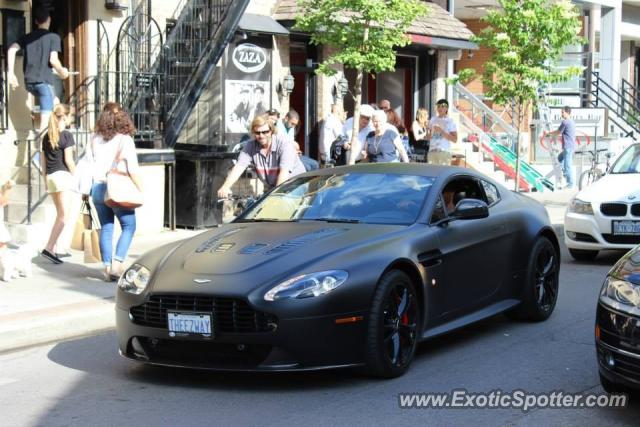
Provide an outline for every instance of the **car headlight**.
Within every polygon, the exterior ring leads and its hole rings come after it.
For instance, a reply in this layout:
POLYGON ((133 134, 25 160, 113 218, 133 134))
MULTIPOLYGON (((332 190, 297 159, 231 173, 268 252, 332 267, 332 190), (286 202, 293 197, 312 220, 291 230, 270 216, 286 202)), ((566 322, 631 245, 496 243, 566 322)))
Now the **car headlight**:
POLYGON ((600 301, 609 306, 619 311, 635 315, 640 315, 640 286, 634 284, 625 280, 617 279, 609 276, 605 280, 600 295, 600 301))
POLYGON ((569 212, 581 214, 592 215, 594 214, 592 207, 590 202, 586 202, 576 198, 571 200, 569 207, 569 212))
POLYGON ((340 270, 326 271, 301 275, 287 280, 270 289, 264 296, 265 301, 273 301, 287 299, 299 299, 323 295, 333 290, 345 282, 348 277, 348 272, 340 270))
POLYGON ((142 293, 149 283, 151 273, 147 268, 139 264, 133 264, 120 278, 118 282, 118 287, 123 291, 138 295, 138 294, 142 293))

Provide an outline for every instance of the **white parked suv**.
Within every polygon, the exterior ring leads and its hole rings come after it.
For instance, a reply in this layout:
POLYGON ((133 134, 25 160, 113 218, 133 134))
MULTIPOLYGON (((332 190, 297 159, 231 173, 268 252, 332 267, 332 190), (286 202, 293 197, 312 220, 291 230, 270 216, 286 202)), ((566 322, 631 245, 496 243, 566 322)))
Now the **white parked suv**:
POLYGON ((603 177, 578 193, 571 201, 565 214, 564 226, 565 232, 565 243, 572 257, 578 260, 593 260, 601 249, 630 249, 640 243, 640 144, 636 143, 628 147, 619 157, 603 177))

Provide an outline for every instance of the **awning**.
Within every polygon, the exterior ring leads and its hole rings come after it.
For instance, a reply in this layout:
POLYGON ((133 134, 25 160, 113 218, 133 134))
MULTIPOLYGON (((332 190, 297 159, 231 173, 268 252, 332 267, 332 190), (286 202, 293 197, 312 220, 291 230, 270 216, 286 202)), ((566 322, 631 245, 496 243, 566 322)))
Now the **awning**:
POLYGON ((464 49, 475 50, 479 49, 478 44, 465 40, 444 38, 440 37, 435 37, 417 34, 410 34, 411 42, 418 45, 423 45, 439 49, 464 49))
POLYGON ((290 35, 289 31, 270 16, 245 13, 241 18, 238 27, 238 31, 244 31, 248 33, 275 34, 273 35, 290 35))

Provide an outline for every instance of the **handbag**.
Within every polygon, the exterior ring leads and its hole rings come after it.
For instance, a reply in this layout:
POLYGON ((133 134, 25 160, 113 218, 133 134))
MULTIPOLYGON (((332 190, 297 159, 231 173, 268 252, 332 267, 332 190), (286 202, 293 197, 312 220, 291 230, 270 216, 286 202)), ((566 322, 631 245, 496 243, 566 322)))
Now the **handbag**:
POLYGON ((143 204, 143 197, 142 193, 134 183, 129 173, 127 160, 121 158, 122 142, 121 142, 115 157, 112 169, 107 174, 107 189, 105 195, 104 204, 112 208, 121 208, 130 210, 139 207, 143 204), (117 165, 124 160, 127 171, 125 172, 118 170, 117 165))
POLYGON ((97 263, 102 261, 99 240, 99 235, 100 231, 95 226, 96 222, 93 218, 89 202, 84 201, 84 208, 87 208, 88 215, 80 215, 83 216, 88 216, 89 221, 88 228, 82 231, 82 241, 84 253, 84 263, 97 263))

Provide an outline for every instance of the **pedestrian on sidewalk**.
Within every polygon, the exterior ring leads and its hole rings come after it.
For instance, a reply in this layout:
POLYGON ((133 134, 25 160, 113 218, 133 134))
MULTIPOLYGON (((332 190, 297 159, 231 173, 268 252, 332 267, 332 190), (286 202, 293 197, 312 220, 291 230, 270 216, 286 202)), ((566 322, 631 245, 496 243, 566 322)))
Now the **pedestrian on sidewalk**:
POLYGON ((75 184, 73 175, 75 171, 74 152, 75 142, 72 134, 66 130, 69 118, 69 107, 63 104, 58 104, 53 109, 53 113, 50 117, 47 132, 43 137, 42 146, 42 171, 46 190, 52 197, 56 210, 56 218, 52 227, 48 241, 41 254, 55 264, 63 263, 61 257, 68 256, 68 248, 57 248, 58 239, 64 228, 66 216, 65 207, 67 203, 66 197, 75 184))
POLYGON ((371 162, 396 162, 401 161, 407 163, 410 161, 403 145, 399 134, 386 126, 387 114, 382 110, 377 110, 373 112, 371 120, 374 130, 367 136, 362 155, 371 162))
POLYGON ((565 105, 562 109, 561 115, 563 120, 557 130, 550 132, 550 135, 561 135, 562 141, 562 150, 558 156, 558 161, 561 162, 563 174, 566 180, 567 185, 567 189, 572 189, 574 184, 573 173, 573 156, 576 146, 576 126, 574 121, 571 117, 571 107, 565 105))
POLYGON ((417 109, 416 117, 412 124, 412 132, 414 144, 414 150, 420 153, 424 152, 424 163, 428 162, 429 141, 427 138, 427 130, 429 123, 428 110, 422 107, 417 109))
POLYGON ((441 99, 436 102, 437 116, 430 118, 427 137, 430 141, 429 156, 431 164, 440 165, 451 165, 451 143, 457 143, 457 129, 454 121, 448 115, 449 102, 445 99, 441 99))
POLYGON ((0 252, 6 249, 7 245, 11 240, 11 236, 5 224, 4 219, 4 207, 9 204, 9 193, 15 183, 11 180, 7 180, 0 188, 0 252))
POLYGON ((95 127, 95 133, 89 145, 87 154, 93 163, 93 185, 91 191, 91 196, 97 212, 101 226, 99 241, 103 265, 103 277, 105 281, 114 281, 123 273, 123 265, 129 250, 136 228, 136 216, 134 209, 113 208, 106 205, 104 201, 107 188, 107 173, 115 167, 122 173, 128 173, 135 185, 142 192, 142 184, 139 175, 139 166, 134 142, 132 136, 136 130, 134 124, 128 113, 124 111, 119 103, 109 102, 104 107, 95 127), (115 256, 113 252, 113 235, 115 218, 117 218, 122 230, 116 245, 115 256), (117 157, 123 161, 117 162, 117 157))
POLYGON ((58 52, 61 52, 61 40, 58 34, 48 31, 52 20, 46 8, 39 6, 34 9, 33 15, 37 28, 11 45, 7 52, 7 79, 13 89, 17 88, 19 84, 14 70, 16 54, 21 48, 24 53, 23 64, 24 77, 26 90, 38 99, 40 110, 40 122, 37 128, 41 130, 45 129, 49 122, 49 117, 53 109, 55 96, 53 68, 61 79, 69 78, 69 70, 62 65, 58 57, 58 52))

